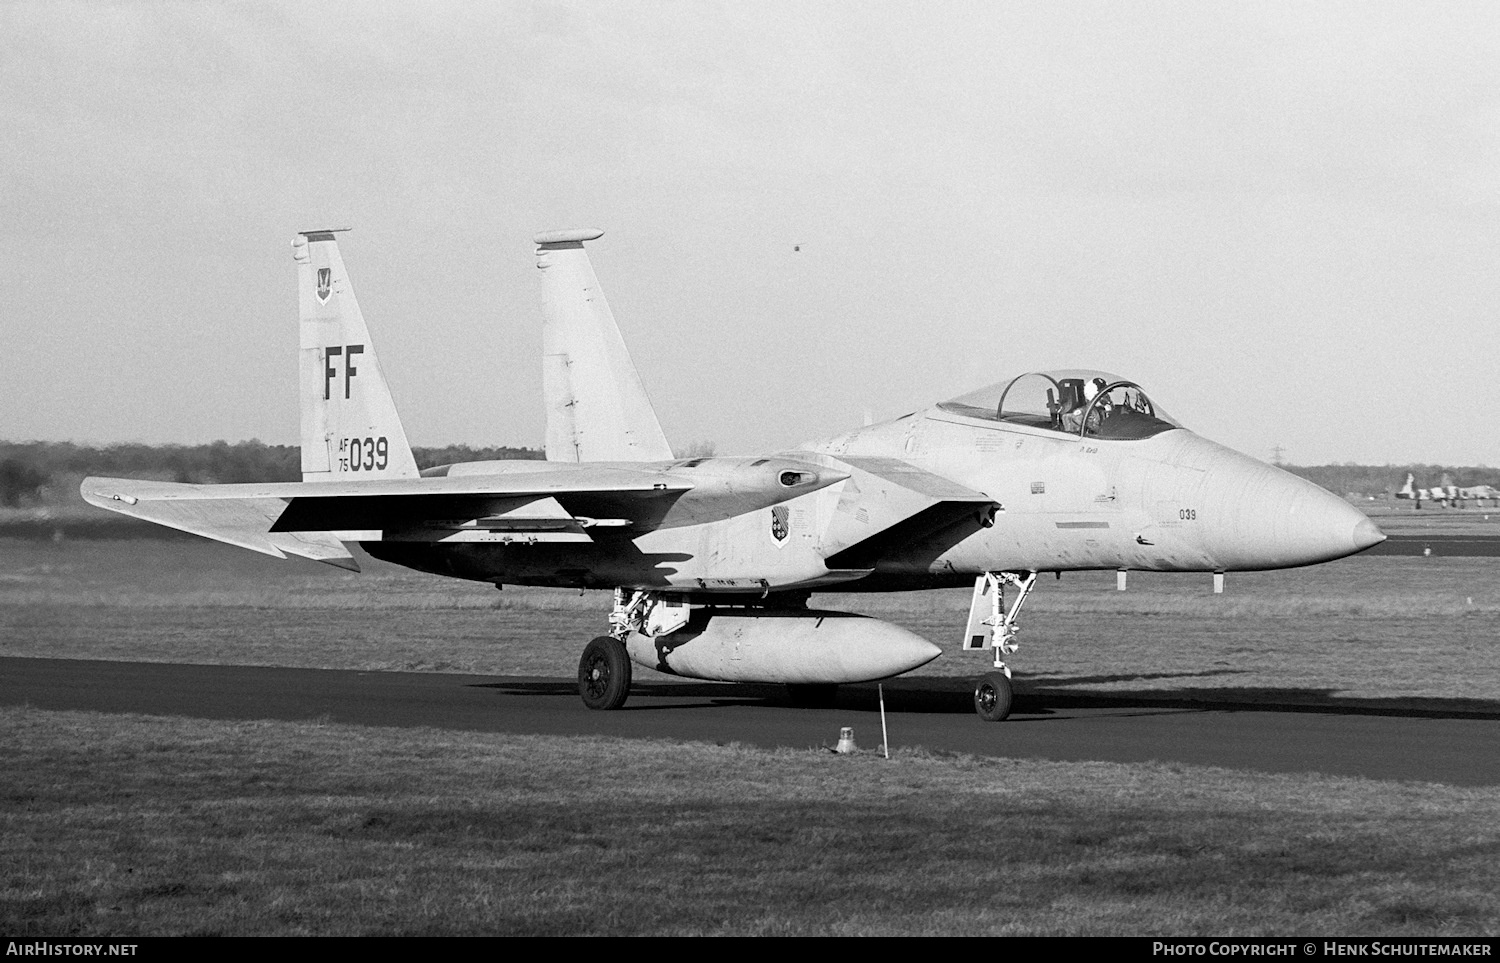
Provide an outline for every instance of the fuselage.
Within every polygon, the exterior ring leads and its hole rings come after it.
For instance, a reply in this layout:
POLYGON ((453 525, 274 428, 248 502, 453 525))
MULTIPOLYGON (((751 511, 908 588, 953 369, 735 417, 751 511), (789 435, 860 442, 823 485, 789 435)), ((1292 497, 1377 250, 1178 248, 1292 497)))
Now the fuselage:
MULTIPOLYGON (((590 544, 365 543, 370 554, 422 570, 499 583, 672 591, 692 595, 759 595, 796 590, 885 591, 968 585, 985 571, 1131 570, 1220 572, 1298 567, 1352 555, 1384 538, 1362 513, 1316 485, 1175 426, 1136 438, 1110 439, 967 415, 947 404, 771 456, 693 459, 628 466, 694 482, 693 490, 663 496, 649 516, 617 528, 595 530, 590 544), (941 487, 944 481, 969 494, 961 498, 941 487)), ((580 494, 558 499, 573 514, 597 518, 626 512, 608 495, 580 494)), ((448 467, 449 475, 537 470, 539 463, 480 463, 448 467)))
MULTIPOLYGON (((1165 571, 1235 571, 1297 567, 1351 555, 1383 539, 1365 515, 1319 486, 1226 448, 1185 429, 1176 428, 1142 439, 1115 440, 1070 436, 1020 425, 985 423, 934 408, 881 428, 852 433, 818 448, 834 457, 897 445, 905 460, 992 495, 1002 507, 989 528, 980 528, 931 559, 926 568, 971 576, 982 571, 1113 569, 1165 571)), ((920 543, 879 563, 879 572, 906 570, 933 545, 920 543)))

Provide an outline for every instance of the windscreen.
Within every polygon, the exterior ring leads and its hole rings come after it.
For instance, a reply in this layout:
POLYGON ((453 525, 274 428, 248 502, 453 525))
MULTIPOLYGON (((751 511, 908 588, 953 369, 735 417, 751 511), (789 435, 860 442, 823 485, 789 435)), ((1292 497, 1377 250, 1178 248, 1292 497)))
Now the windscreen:
POLYGON ((1119 440, 1144 438, 1182 426, 1154 404, 1138 384, 1105 372, 1083 369, 1028 373, 941 404, 941 409, 969 417, 1088 437, 1119 440))

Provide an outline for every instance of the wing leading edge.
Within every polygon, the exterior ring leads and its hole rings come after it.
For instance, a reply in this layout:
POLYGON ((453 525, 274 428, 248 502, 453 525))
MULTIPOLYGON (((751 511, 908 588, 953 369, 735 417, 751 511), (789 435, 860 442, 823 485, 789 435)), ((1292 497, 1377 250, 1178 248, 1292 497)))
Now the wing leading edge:
POLYGON ((990 496, 896 458, 839 456, 836 461, 849 469, 851 475, 822 542, 830 569, 873 569, 886 551, 916 542, 966 520, 976 527, 990 523, 1001 506, 990 496))
POLYGON ((197 485, 98 477, 86 478, 80 489, 84 499, 95 506, 273 556, 295 555, 359 570, 344 541, 459 541, 590 542, 590 529, 631 525, 631 517, 596 518, 576 516, 564 509, 557 496, 575 494, 609 495, 622 504, 678 495, 693 488, 690 481, 657 473, 602 466, 587 466, 569 470, 516 472, 500 475, 299 483, 197 485))

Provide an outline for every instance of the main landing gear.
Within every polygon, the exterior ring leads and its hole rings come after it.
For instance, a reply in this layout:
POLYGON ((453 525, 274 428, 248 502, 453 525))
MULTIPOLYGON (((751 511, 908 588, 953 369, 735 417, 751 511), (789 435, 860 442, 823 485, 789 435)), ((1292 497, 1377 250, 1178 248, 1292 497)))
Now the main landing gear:
POLYGON ((594 639, 586 646, 580 661, 578 672, 578 688, 583 701, 588 708, 600 710, 619 709, 628 697, 632 676, 632 667, 623 642, 611 636, 602 636, 594 639))
POLYGON ((1024 577, 1011 572, 985 573, 976 580, 969 619, 963 645, 964 650, 980 649, 990 646, 994 651, 994 670, 981 677, 974 691, 974 708, 981 719, 991 722, 1003 721, 1010 714, 1014 695, 1010 669, 1003 660, 1003 656, 1017 651, 1018 617, 1021 608, 1036 582, 1037 572, 1031 571, 1024 577), (1007 609, 1004 596, 1007 584, 1017 591, 1014 601, 1007 609))
POLYGON ((580 660, 578 671, 578 690, 583 702, 591 710, 611 710, 621 708, 628 698, 632 677, 632 665, 624 642, 631 632, 641 630, 654 600, 649 593, 642 591, 627 592, 618 588, 614 591, 614 607, 609 617, 610 634, 592 639, 585 648, 580 660))

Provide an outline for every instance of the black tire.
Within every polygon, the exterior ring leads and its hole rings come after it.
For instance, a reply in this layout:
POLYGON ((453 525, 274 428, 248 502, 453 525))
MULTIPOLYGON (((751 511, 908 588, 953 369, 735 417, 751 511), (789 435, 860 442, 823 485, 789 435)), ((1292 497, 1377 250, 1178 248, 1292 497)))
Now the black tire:
POLYGON ((832 708, 836 706, 838 689, 837 684, 787 684, 789 703, 794 707, 803 708, 832 708))
POLYGON ((626 701, 631 686, 632 668, 624 644, 612 637, 604 636, 590 640, 583 653, 578 668, 578 689, 583 702, 588 708, 596 710, 611 710, 620 708, 626 701))
POLYGON ((976 686, 974 694, 974 704, 976 713, 984 720, 990 722, 999 722, 1007 718, 1011 710, 1013 699, 1013 688, 1010 678, 998 671, 987 674, 981 678, 976 686))

